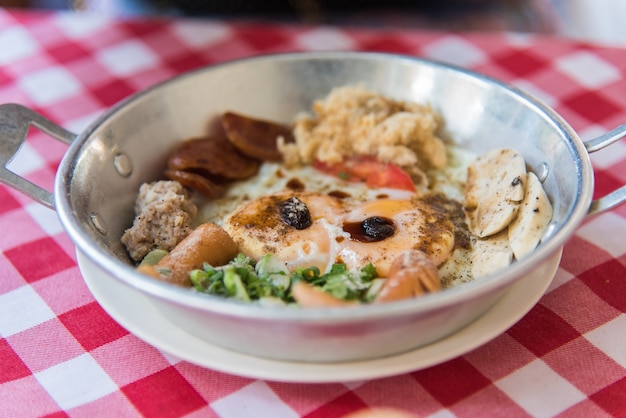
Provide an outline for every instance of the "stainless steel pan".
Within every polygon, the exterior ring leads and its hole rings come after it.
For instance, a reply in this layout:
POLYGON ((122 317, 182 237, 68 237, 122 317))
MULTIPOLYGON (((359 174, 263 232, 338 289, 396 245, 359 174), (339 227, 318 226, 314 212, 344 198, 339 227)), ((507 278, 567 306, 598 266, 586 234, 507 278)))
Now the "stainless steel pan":
POLYGON ((1 181, 55 210, 78 251, 97 267, 99 280, 115 280, 143 292, 173 323, 193 334, 224 347, 255 355, 285 360, 323 362, 368 359, 402 352, 444 337, 460 329, 488 310, 511 285, 526 277, 555 274, 563 246, 584 218, 611 208, 626 201, 626 187, 593 201, 593 172, 588 153, 613 143, 626 133, 626 124, 594 140, 583 142, 565 120, 546 105, 513 87, 475 73, 430 61, 408 57, 373 53, 318 52, 262 56, 213 66, 180 76, 130 97, 107 111, 84 131, 76 136, 23 106, 11 104, 0 105, 0 135, 1 181), (494 274, 464 286, 414 300, 348 309, 278 309, 248 305, 201 295, 136 274, 119 239, 133 219, 133 202, 140 184, 160 177, 166 157, 177 142, 205 132, 210 120, 228 109, 272 120, 288 122, 300 111, 309 109, 313 100, 324 97, 332 87, 359 84, 397 99, 428 102, 445 117, 447 131, 458 144, 478 153, 504 146, 519 149, 543 182, 554 207, 554 217, 544 242, 529 256, 494 274), (59 166, 53 192, 46 191, 5 169, 23 141, 30 124, 71 145, 59 166))

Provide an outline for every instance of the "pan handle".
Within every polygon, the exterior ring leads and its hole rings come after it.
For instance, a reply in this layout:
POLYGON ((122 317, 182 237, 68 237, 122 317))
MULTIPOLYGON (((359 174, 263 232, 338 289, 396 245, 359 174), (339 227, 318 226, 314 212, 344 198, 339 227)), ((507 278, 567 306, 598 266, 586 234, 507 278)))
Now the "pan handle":
MULTIPOLYGON (((590 215, 598 214, 611 209, 626 202, 626 186, 622 186, 607 195, 592 201, 588 213, 590 215)), ((590 154, 612 144, 617 141, 626 136, 626 124, 622 124, 614 129, 598 137, 584 142, 585 147, 590 154)))
POLYGON ((16 104, 9 103, 0 105, 0 182, 5 184, 25 194, 48 208, 54 209, 54 194, 38 186, 9 170, 7 166, 17 153, 26 139, 29 127, 34 126, 56 139, 69 144, 78 136, 62 128, 29 108, 16 104))

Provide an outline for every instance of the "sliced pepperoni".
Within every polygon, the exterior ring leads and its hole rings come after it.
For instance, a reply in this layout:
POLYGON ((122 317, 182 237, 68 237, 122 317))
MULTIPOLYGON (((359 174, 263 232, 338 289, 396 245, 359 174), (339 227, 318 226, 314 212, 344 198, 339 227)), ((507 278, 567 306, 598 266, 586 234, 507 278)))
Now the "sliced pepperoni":
POLYGON ((222 115, 222 125, 230 142, 244 154, 252 158, 267 161, 280 161, 282 156, 277 147, 277 141, 278 137, 283 137, 286 144, 294 141, 293 133, 289 127, 273 122, 257 119, 231 112, 227 112, 222 115))
POLYGON ((257 173, 260 165, 259 161, 248 157, 239 152, 226 138, 213 137, 191 139, 184 142, 171 154, 168 160, 168 169, 180 171, 204 172, 223 177, 227 179, 237 180, 249 178, 257 173))

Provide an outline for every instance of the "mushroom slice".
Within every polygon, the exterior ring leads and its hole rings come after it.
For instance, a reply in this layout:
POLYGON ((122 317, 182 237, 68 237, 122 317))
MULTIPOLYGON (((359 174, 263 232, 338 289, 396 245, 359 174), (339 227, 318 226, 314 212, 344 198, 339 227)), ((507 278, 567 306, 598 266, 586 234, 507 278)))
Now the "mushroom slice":
POLYGON ((524 158, 519 152, 511 149, 495 149, 477 158, 468 168, 468 173, 465 196, 465 206, 469 220, 469 227, 473 233, 482 238, 495 234, 505 229, 516 216, 520 203, 523 199, 526 180, 526 170, 524 158))
POLYGON ((472 255, 472 272, 474 279, 481 277, 506 267, 512 262, 513 256, 513 252, 510 246, 507 230, 483 239, 477 239, 474 245, 474 249, 472 255))
POLYGON ((517 217, 509 226, 508 231, 508 235, 511 247, 516 258, 519 259, 533 250, 538 244, 547 226, 552 219, 553 209, 540 181, 534 173, 528 173, 525 196, 518 211, 517 217))

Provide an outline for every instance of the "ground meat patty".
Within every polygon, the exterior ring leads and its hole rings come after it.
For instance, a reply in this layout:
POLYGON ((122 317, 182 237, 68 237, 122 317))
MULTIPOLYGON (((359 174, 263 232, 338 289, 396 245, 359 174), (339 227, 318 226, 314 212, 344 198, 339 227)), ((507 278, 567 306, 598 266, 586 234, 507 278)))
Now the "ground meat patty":
POLYGON ((151 183, 146 183, 141 186, 135 205, 135 217, 132 227, 125 231, 122 240, 131 258, 136 261, 140 261, 151 251, 155 249, 161 249, 169 251, 192 231, 191 224, 197 212, 197 207, 191 199, 187 190, 179 183, 175 181, 158 181, 151 183))

